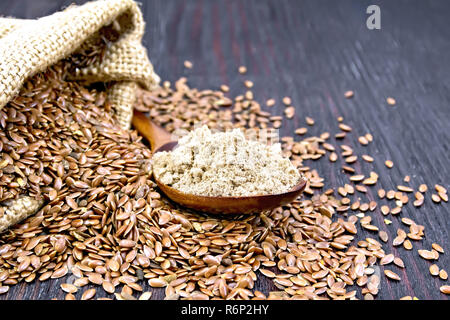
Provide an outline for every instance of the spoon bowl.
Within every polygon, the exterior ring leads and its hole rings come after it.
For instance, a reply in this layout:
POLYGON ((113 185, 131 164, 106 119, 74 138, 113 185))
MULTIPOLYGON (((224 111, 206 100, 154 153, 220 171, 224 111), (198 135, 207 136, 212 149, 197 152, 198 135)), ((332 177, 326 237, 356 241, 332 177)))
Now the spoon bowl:
MULTIPOLYGON (((261 195, 233 197, 234 196, 220 197, 204 196, 185 193, 163 183, 153 174, 156 183, 162 192, 173 201, 186 207, 199 211, 217 214, 250 214, 272 209, 289 203, 296 199, 302 193, 306 186, 306 179, 300 178, 297 184, 288 191, 284 193, 261 195)), ((137 131, 149 141, 153 153, 165 151, 169 152, 176 147, 177 142, 172 140, 169 133, 149 120, 145 115, 137 111, 134 111, 133 124, 137 131)))

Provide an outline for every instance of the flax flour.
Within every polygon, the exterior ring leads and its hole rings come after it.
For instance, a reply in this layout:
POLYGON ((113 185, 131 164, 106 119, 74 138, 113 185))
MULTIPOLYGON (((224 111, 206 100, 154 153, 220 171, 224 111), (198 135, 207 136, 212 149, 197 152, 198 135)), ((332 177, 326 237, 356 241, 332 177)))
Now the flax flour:
POLYGON ((185 193, 208 196, 249 196, 263 194, 274 194, 286 192, 298 182, 301 175, 288 159, 282 157, 280 144, 267 145, 261 142, 246 139, 242 131, 236 128, 231 131, 212 133, 206 125, 191 132, 179 140, 177 148, 170 152, 158 152, 153 157, 153 170, 155 175, 161 182, 185 193))

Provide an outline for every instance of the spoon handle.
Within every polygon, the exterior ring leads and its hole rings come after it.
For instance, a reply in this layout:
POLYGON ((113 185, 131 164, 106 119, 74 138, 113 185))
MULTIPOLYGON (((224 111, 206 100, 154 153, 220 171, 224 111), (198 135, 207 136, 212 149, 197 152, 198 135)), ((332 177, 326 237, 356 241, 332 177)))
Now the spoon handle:
POLYGON ((156 150, 160 147, 169 142, 174 141, 171 138, 171 134, 159 126, 154 123, 142 113, 134 109, 134 113, 132 123, 135 129, 150 142, 152 152, 156 150))

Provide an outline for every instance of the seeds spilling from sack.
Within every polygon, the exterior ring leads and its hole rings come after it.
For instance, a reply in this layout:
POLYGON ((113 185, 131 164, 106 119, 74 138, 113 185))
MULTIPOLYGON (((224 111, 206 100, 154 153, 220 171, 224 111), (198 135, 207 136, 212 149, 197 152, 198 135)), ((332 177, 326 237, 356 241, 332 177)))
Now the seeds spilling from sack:
MULTIPOLYGON (((309 181, 304 198, 269 212, 233 218, 201 214, 179 207, 164 198, 151 180, 150 152, 135 132, 122 131, 116 124, 103 92, 64 80, 64 64, 35 76, 27 82, 19 96, 0 111, 1 141, 1 163, 0 198, 4 201, 24 194, 45 199, 45 205, 38 213, 0 235, 0 293, 7 293, 11 286, 23 281, 54 279, 71 274, 70 282, 60 286, 68 299, 91 299, 96 297, 100 288, 117 299, 149 299, 153 294, 145 291, 147 287, 164 288, 166 299, 326 299, 372 298, 378 294, 382 274, 377 263, 381 258, 386 278, 402 282, 395 269, 406 267, 400 258, 384 251, 382 242, 393 241, 399 245, 410 239, 416 243, 424 237, 424 227, 410 219, 402 221, 408 230, 399 229, 395 234, 387 225, 375 226, 369 215, 382 214, 376 201, 366 199, 364 193, 378 183, 378 175, 374 172, 360 174, 350 165, 360 161, 352 148, 343 144, 338 148, 332 144, 329 132, 295 141, 293 137, 281 137, 283 153, 309 181), (355 177, 336 192, 331 189, 319 192, 325 185, 324 179, 304 161, 330 158, 330 165, 340 158, 346 160, 342 170, 355 177), (255 289, 258 279, 264 276, 272 279, 274 291, 262 292, 255 289), (358 222, 375 236, 356 240, 358 222), (82 290, 87 284, 97 285, 97 289, 82 290)), ((190 89, 184 79, 180 79, 172 90, 169 83, 151 92, 141 91, 136 108, 149 114, 153 120, 172 132, 179 128, 192 130, 201 123, 222 130, 234 128, 261 129, 280 126, 285 119, 262 110, 250 91, 233 99, 225 97, 222 91, 190 89)), ((396 204, 383 210, 383 215, 399 214, 408 201, 408 189, 378 192, 379 197, 396 204)), ((437 266, 438 243, 420 253, 437 266)), ((343 125, 337 139, 352 131, 349 125, 343 125)), ((438 193, 446 196, 446 189, 439 187, 438 193)), ((441 286, 441 292, 448 294, 447 286, 441 286)), ((314 119, 308 118, 308 125, 314 125, 314 119)), ((447 276, 442 268, 442 279, 447 276)))

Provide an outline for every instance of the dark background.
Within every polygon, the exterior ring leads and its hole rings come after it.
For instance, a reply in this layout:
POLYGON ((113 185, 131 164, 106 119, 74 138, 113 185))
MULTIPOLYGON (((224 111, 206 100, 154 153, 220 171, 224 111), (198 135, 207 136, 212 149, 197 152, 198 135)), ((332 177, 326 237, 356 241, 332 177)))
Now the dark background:
MULTIPOLYGON (((379 209, 372 213, 374 224, 390 233, 390 242, 384 245, 385 251, 399 256, 405 261, 406 270, 389 264, 389 268, 401 276, 402 282, 388 281, 383 275, 378 299, 397 299, 406 295, 415 296, 421 299, 449 299, 438 291, 445 282, 429 274, 430 263, 419 257, 417 249, 431 249, 431 243, 436 242, 450 251, 448 203, 433 204, 429 196, 437 182, 449 189, 450 54, 450 0, 425 1, 399 0, 382 1, 346 0, 235 0, 227 1, 161 0, 156 1, 141 1, 146 27, 144 42, 148 49, 150 58, 162 80, 174 81, 181 76, 187 76, 192 87, 217 89, 223 82, 231 87, 231 97, 244 92, 242 81, 248 79, 254 82, 253 92, 256 100, 263 102, 268 98, 275 98, 278 102, 286 95, 291 97, 296 110, 295 119, 283 121, 282 134, 292 134, 296 127, 306 126, 304 116, 315 118, 316 123, 307 133, 314 135, 327 131, 334 135, 338 130, 336 118, 340 116, 354 129, 343 142, 354 147, 359 156, 365 153, 376 158, 373 164, 358 162, 354 168, 367 174, 371 169, 380 175, 379 183, 368 194, 369 199, 376 197, 376 190, 381 187, 388 190, 402 183, 405 175, 411 175, 410 186, 416 188, 424 182, 429 188, 424 206, 417 210, 409 203, 398 217, 387 217, 394 222, 389 226, 385 225, 379 209), (417 223, 425 226, 425 240, 418 242, 413 241, 414 249, 410 251, 390 246, 397 227, 408 228, 400 222, 400 217, 410 217, 417 223), (378 4, 381 9, 381 30, 367 30, 366 25, 366 8, 371 4, 378 4), (355 139, 368 132, 374 136, 374 143, 362 148, 355 139), (244 76, 238 74, 237 69, 241 64, 247 66, 249 72, 244 76), (387 106, 386 99, 390 95, 398 101, 395 107, 387 106), (183 67, 183 60, 191 60, 195 67, 189 71, 183 67), (354 99, 345 99, 343 93, 348 90, 355 90, 354 99), (384 166, 385 159, 391 159, 396 165, 390 170, 384 166)), ((0 15, 22 18, 34 18, 50 14, 74 1, 36 0, 0 1, 0 15)), ((63 298, 64 294, 58 287, 65 279, 16 285, 0 299, 38 299, 63 298)), ((331 164, 326 160, 307 163, 326 179, 326 188, 340 186, 349 181, 347 175, 340 173, 341 162, 331 164)), ((261 275, 256 288, 266 293, 276 289, 261 275)), ((447 252, 436 262, 441 269, 450 266, 449 256, 447 252)), ((269 111, 279 116, 284 113, 280 102, 269 111)), ((358 239, 378 236, 372 232, 359 231, 358 239)), ((163 298, 163 292, 156 289, 152 298, 163 298)), ((332 137, 331 143, 338 145, 332 137)))

